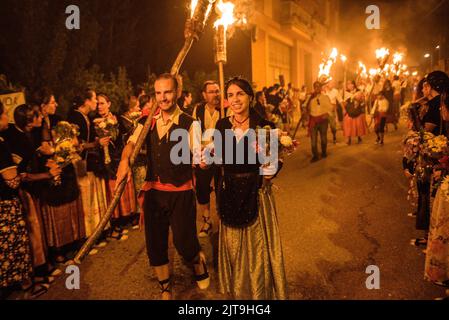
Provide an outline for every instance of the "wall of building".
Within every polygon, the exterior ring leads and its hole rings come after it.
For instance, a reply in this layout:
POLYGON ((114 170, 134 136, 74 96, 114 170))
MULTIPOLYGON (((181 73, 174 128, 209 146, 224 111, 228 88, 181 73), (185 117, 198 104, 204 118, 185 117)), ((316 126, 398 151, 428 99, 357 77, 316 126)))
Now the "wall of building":
POLYGON ((284 77, 286 83, 291 82, 296 88, 306 84, 310 89, 317 76, 318 67, 321 62, 321 53, 328 51, 334 37, 338 31, 338 11, 339 5, 338 0, 256 0, 256 11, 249 22, 254 26, 251 44, 252 68, 252 79, 258 89, 280 82, 280 74, 284 77))

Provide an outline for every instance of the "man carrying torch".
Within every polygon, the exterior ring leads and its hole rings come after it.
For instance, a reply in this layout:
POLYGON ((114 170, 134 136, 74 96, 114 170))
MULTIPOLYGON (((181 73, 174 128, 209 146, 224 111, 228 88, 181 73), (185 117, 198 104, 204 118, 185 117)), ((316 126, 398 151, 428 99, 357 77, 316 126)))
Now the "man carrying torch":
MULTIPOLYGON (((190 134, 191 145, 200 140, 194 138, 194 119, 180 110, 176 103, 178 97, 179 85, 176 77, 170 74, 161 74, 156 80, 154 85, 157 104, 161 112, 154 118, 152 127, 146 139, 147 151, 147 172, 146 183, 142 189, 144 193, 144 223, 148 257, 151 266, 155 267, 156 274, 161 288, 162 300, 171 299, 171 289, 169 268, 168 249, 169 227, 172 229, 174 246, 186 262, 193 264, 196 281, 200 289, 208 288, 210 281, 206 265, 205 257, 202 253, 196 233, 196 201, 192 179, 193 174, 191 162, 177 164, 172 158, 172 149, 180 143, 186 143, 189 137, 180 136, 178 140, 172 141, 174 131, 178 129, 190 134)), ((135 148, 135 144, 142 129, 142 125, 139 125, 123 151, 122 157, 117 174, 117 181, 122 181, 128 175, 130 158, 135 148)))
POLYGON ((131 177, 131 168, 143 143, 147 144, 148 149, 147 178, 144 209, 147 249, 151 265, 155 266, 157 276, 161 289, 162 299, 168 300, 172 298, 168 260, 168 230, 170 225, 173 232, 175 246, 179 253, 189 262, 193 263, 196 280, 200 289, 206 289, 210 282, 204 255, 200 251, 200 246, 196 235, 195 212, 195 200, 192 188, 192 172, 191 161, 187 166, 182 158, 182 165, 176 165, 170 158, 173 142, 169 139, 173 130, 178 129, 186 133, 187 137, 177 135, 178 140, 184 141, 189 140, 188 132, 192 132, 193 118, 182 112, 176 104, 177 99, 180 95, 181 89, 177 76, 178 72, 194 41, 199 39, 210 13, 215 0, 191 0, 191 16, 187 23, 184 31, 185 37, 185 42, 172 67, 170 74, 163 74, 155 80, 156 103, 153 102, 146 120, 138 126, 123 151, 122 158, 117 174, 117 180, 115 193, 111 203, 95 231, 79 251, 74 260, 79 263, 97 239, 108 222, 114 209, 118 202, 126 184, 126 179, 131 177), (158 106, 160 113, 154 117, 158 106))

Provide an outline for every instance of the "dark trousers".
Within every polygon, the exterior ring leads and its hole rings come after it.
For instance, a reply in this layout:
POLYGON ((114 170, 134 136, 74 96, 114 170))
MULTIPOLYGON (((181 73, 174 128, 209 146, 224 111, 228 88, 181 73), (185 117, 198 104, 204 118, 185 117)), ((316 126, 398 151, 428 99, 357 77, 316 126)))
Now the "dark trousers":
POLYGON ((311 130, 311 143, 312 153, 313 157, 317 158, 318 156, 318 134, 319 132, 321 143, 321 150, 323 155, 326 155, 327 151, 327 134, 329 122, 327 118, 326 120, 320 123, 315 125, 311 130))
POLYGON ((210 195, 212 191, 211 184, 213 178, 214 180, 214 187, 216 192, 219 178, 219 169, 216 165, 211 165, 208 169, 195 168, 195 188, 197 200, 199 204, 204 205, 210 203, 210 195))
POLYGON ((201 250, 196 231, 196 205, 195 196, 193 190, 177 192, 171 192, 154 190, 150 190, 145 193, 144 205, 145 227, 145 232, 147 251, 151 266, 161 266, 169 263, 168 254, 168 248, 169 226, 172 229, 174 245, 179 254, 183 257, 186 262, 192 262, 201 250))
POLYGON ((379 121, 375 126, 375 130, 376 134, 383 133, 385 132, 385 127, 387 118, 385 117, 380 117, 379 121))

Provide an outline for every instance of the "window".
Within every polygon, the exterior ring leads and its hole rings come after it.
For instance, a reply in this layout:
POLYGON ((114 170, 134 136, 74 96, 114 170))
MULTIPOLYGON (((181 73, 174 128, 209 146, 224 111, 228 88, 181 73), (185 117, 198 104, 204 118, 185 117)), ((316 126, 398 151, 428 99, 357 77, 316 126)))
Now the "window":
POLYGON ((291 48, 283 43, 277 40, 270 38, 269 43, 269 64, 268 81, 272 82, 268 84, 279 83, 281 74, 284 78, 286 83, 289 83, 291 78, 291 48))

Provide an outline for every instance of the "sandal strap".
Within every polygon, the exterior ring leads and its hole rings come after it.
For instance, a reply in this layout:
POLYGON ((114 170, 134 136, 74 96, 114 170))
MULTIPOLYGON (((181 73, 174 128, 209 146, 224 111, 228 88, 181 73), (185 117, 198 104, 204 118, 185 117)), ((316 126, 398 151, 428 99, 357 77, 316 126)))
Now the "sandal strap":
POLYGON ((212 228, 212 222, 210 221, 210 217, 202 216, 203 218, 203 225, 200 231, 201 232, 203 232, 208 233, 212 228), (208 227, 205 226, 208 225, 208 227))
POLYGON ((203 216, 205 215, 202 216, 204 223, 211 224, 210 220, 210 216, 203 216))
POLYGON ((160 281, 159 282, 161 293, 168 292, 166 293, 171 293, 171 278, 170 278, 160 281), (165 286, 166 285, 168 286, 165 286))
POLYGON ((206 263, 205 264, 204 260, 201 260, 200 263, 202 264, 204 271, 204 273, 200 275, 196 275, 195 273, 195 280, 197 281, 201 281, 206 279, 209 278, 209 275, 206 263))

